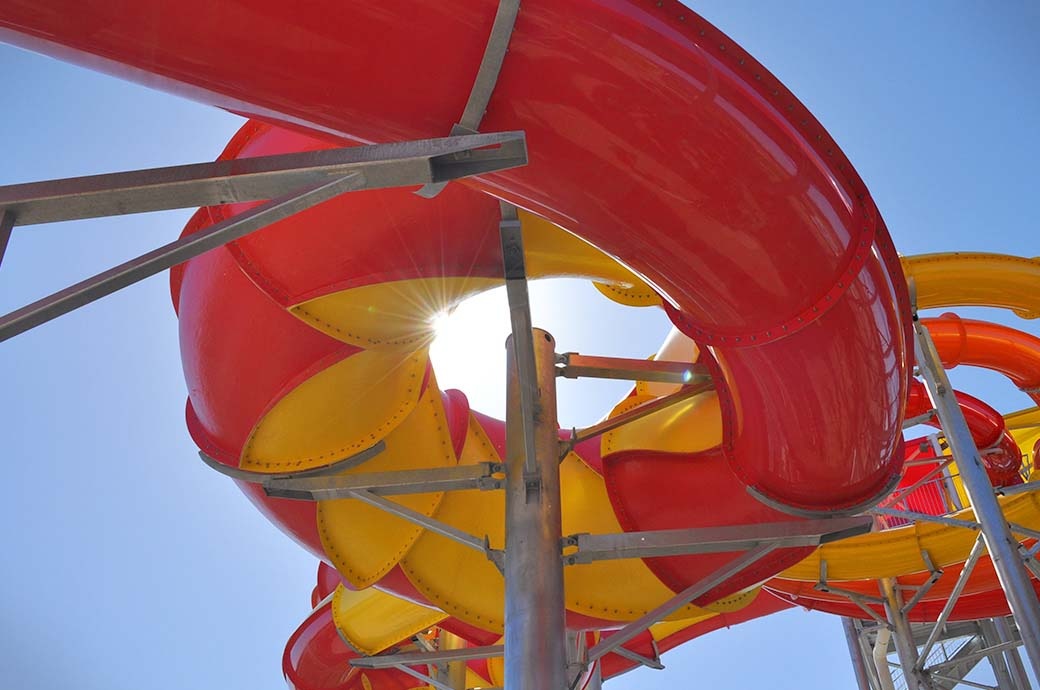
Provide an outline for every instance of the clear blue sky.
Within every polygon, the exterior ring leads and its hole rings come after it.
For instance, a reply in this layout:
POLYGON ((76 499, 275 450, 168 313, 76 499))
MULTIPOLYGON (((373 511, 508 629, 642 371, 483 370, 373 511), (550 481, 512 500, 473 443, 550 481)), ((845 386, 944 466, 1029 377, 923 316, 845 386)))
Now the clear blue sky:
MULTIPOLYGON (((175 321, 164 275, 0 345, 0 419, 5 440, 6 496, 0 503, 0 665, 7 687, 79 690, 281 688, 280 657, 285 640, 307 613, 315 563, 257 514, 232 485, 203 468, 183 424, 185 388, 179 362, 175 321)), ((1022 3, 859 3, 846 7, 824 3, 701 2, 694 7, 753 53, 801 98, 837 139, 866 181, 904 254, 960 249, 1040 255, 1035 213, 1040 112, 1036 75, 1040 66, 1040 8, 1022 3)), ((241 119, 0 45, 0 74, 6 95, 0 117, 0 184, 213 159, 241 119)), ((666 672, 635 671, 612 684, 614 688, 696 687, 819 690, 855 686, 837 618, 795 611, 709 636, 665 657, 666 672)), ((188 213, 170 213, 17 229, 0 273, 0 307, 4 312, 175 237, 188 213)), ((563 349, 641 356, 654 350, 667 325, 660 318, 621 322, 588 287, 551 298, 536 292, 535 320, 553 330, 563 349)), ((573 424, 595 417, 609 406, 609 392, 568 384, 560 421, 573 424)), ((1008 411, 1029 402, 996 377, 958 375, 954 381, 1008 411)), ((472 393, 477 407, 495 413, 495 395, 472 393)), ((485 348, 500 349, 502 337, 493 333, 485 348)), ((1017 325, 1040 336, 1040 325, 1017 325)))

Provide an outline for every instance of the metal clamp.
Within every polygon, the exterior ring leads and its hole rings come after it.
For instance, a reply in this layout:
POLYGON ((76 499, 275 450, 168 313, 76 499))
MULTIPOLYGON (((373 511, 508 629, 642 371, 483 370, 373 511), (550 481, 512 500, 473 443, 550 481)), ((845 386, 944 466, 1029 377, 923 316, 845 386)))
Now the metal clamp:
MULTIPOLYGON (((506 54, 520 6, 520 0, 500 0, 494 21, 481 62, 463 113, 459 120, 451 129, 451 135, 476 134, 498 80, 499 74, 506 54)), ((447 182, 448 181, 428 183, 414 193, 425 198, 433 198, 443 190, 447 182)))

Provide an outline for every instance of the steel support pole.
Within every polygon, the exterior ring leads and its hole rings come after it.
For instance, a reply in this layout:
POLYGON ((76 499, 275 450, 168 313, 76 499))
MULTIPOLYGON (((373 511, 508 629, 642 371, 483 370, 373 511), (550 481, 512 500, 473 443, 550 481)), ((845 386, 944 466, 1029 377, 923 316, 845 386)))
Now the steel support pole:
POLYGON ((961 480, 981 528, 984 540, 1013 615, 1019 628, 1024 645, 1035 675, 1040 677, 1040 603, 1031 584, 1029 575, 1019 555, 1017 541, 1013 538, 968 427, 929 332, 919 321, 915 313, 914 322, 918 365, 947 441, 958 464, 961 480))
POLYGON ((932 690, 932 684, 925 673, 917 669, 918 657, 918 652, 908 620, 902 610, 903 603, 895 578, 886 578, 878 581, 885 601, 884 605, 887 617, 891 626, 898 656, 904 675, 909 690, 932 690))
POLYGON ((506 490, 505 607, 505 690, 565 690, 567 666, 561 541, 562 537, 554 355, 555 343, 550 333, 534 328, 530 336, 515 333, 507 339, 506 490), (522 396, 515 342, 516 335, 533 339, 535 382, 528 382, 533 397, 522 396), (535 458, 525 463, 524 417, 533 422, 535 458), (525 465, 534 469, 525 473, 525 465))
MULTIPOLYGON (((1018 649, 1005 649, 1004 655, 1016 690, 1031 690, 1031 684, 1018 649)), ((1010 642, 1015 639, 1007 619, 1002 617, 991 619, 1000 644, 1010 642)))
MULTIPOLYGON (((989 661, 999 690, 1016 690, 1003 654, 1003 650, 997 650, 987 656, 989 661)), ((992 620, 978 620, 979 628, 983 642, 986 647, 993 647, 1002 643, 992 620)))
POLYGON ((852 619, 843 617, 842 623, 850 656, 857 682, 859 690, 871 690, 866 666, 861 647, 859 643, 859 634, 852 619))

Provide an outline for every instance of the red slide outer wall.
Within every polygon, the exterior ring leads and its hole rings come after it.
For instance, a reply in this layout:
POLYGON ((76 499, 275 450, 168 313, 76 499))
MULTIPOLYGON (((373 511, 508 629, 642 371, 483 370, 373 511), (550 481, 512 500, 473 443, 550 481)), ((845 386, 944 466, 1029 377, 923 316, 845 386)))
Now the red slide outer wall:
MULTIPOLYGON (((766 500, 799 512, 848 509, 883 494, 898 477, 902 451, 898 443, 909 369, 908 305, 897 257, 876 207, 851 165, 816 120, 771 74, 715 28, 675 2, 529 0, 524 4, 482 131, 526 130, 531 157, 530 166, 467 182, 549 218, 624 261, 664 295, 674 322, 696 340, 712 347, 729 385, 723 386, 727 456, 740 479, 766 500)), ((378 4, 320 1, 301 6, 282 2, 81 3, 70 0, 13 0, 0 8, 0 39, 235 110, 317 128, 362 141, 391 141, 445 135, 463 109, 497 5, 489 0, 378 4)))

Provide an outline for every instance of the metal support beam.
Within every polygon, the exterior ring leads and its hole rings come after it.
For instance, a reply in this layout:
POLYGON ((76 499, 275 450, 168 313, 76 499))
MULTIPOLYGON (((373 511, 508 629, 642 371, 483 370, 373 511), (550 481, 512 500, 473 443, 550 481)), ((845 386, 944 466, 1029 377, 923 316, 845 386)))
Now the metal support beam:
POLYGON ((1039 490, 1040 490, 1040 481, 1033 481, 1017 485, 1005 487, 1000 487, 995 489, 995 493, 1000 496, 1007 496, 1039 490))
POLYGON ((565 378, 593 378, 683 384, 699 383, 712 380, 706 365, 680 362, 593 356, 582 355, 577 353, 564 353, 557 356, 557 374, 565 378))
POLYGON ((576 429, 572 433, 571 438, 561 443, 562 451, 561 457, 571 450, 577 444, 608 432, 632 422, 668 408, 694 396, 714 389, 714 385, 711 381, 697 384, 685 386, 675 392, 640 405, 626 412, 580 430, 576 429))
POLYGON ((487 547, 486 540, 482 540, 465 532, 398 503, 364 490, 352 491, 349 498, 355 499, 420 526, 430 531, 486 554, 488 558, 494 560, 493 554, 487 547))
POLYGON ((868 671, 859 641, 859 634, 855 626, 853 619, 843 617, 842 622, 851 661, 859 690, 871 690, 871 686, 869 680, 868 671))
POLYGON ((434 665, 438 664, 491 658, 504 655, 504 648, 501 644, 492 646, 472 647, 454 650, 440 650, 433 652, 411 652, 355 658, 350 661, 351 665, 359 668, 376 669, 384 669, 399 666, 422 665, 434 665))
POLYGON ((913 319, 917 348, 918 365, 954 457, 958 458, 958 466, 962 482, 982 531, 983 538, 1011 610, 1021 631, 1021 635, 1035 675, 1040 675, 1040 604, 1018 552, 1018 545, 1011 534, 968 427, 928 330, 920 322, 915 312, 913 319))
POLYGON ((265 480, 262 484, 265 494, 273 497, 312 501, 352 498, 356 491, 365 490, 377 495, 398 495, 460 490, 491 490, 501 488, 503 479, 496 479, 494 475, 504 472, 504 466, 496 463, 480 463, 473 465, 463 465, 431 469, 360 473, 347 475, 308 477, 285 477, 265 480))
POLYGON ((766 543, 755 548, 736 558, 712 574, 686 588, 681 592, 643 616, 629 623, 616 632, 602 640, 589 651, 589 663, 593 662, 633 639, 652 625, 678 610, 766 556, 777 548, 774 544, 766 543))
POLYGON ((524 461, 522 468, 522 475, 534 475, 537 471, 536 458, 537 454, 534 424, 535 412, 535 402, 538 398, 537 377, 534 354, 533 331, 521 225, 516 207, 501 201, 500 239, 507 296, 510 313, 512 348, 515 364, 510 367, 508 375, 512 380, 515 365, 518 393, 518 404, 517 417, 520 424, 516 432, 522 434, 524 461))
MULTIPOLYGON (((1004 650, 1005 659, 1011 675, 1014 687, 1018 690, 1031 690, 1031 684, 1017 647, 1004 650)), ((993 618, 992 622, 999 642, 1008 642, 1017 639, 1013 633, 1007 618, 993 618)))
POLYGON ((980 523, 941 516, 906 510, 902 510, 882 507, 876 507, 866 511, 871 514, 896 517, 914 521, 932 522, 937 524, 974 530, 980 529, 980 523))
POLYGON ((983 551, 984 543, 983 537, 979 534, 964 564, 956 582, 926 641, 921 647, 920 658, 916 665, 918 669, 922 668, 933 646, 940 636, 945 625, 968 581, 983 551))
MULTIPOLYGON (((518 324, 514 319, 514 334, 507 338, 506 489, 505 604, 505 686, 511 690, 555 690, 565 688, 567 681, 563 565, 560 551, 561 537, 561 511, 554 360, 555 341, 549 333, 537 328, 525 334, 515 332, 518 324), (525 370, 521 356, 526 343, 531 343, 530 371, 525 370)), ((526 296, 526 282, 508 275, 510 259, 507 254, 507 281, 521 282, 526 296)), ((526 303, 512 314, 523 312, 529 317, 526 303)))
POLYGON ((502 132, 272 155, 4 186, 0 186, 0 208, 14 212, 17 226, 279 198, 305 188, 318 187, 354 174, 362 175, 365 190, 451 180, 466 176, 498 171, 527 164, 526 147, 523 132, 502 132))
POLYGON ((274 200, 175 241, 0 317, 0 342, 185 261, 348 191, 408 185, 494 171, 527 163, 523 133, 477 135, 253 158, 0 187, 0 208, 11 214, 20 225, 262 199, 274 200), (471 154, 461 160, 455 154, 465 152, 471 154))
POLYGON ((363 173, 350 173, 346 176, 259 206, 197 232, 180 238, 161 247, 0 317, 0 342, 12 337, 215 248, 344 193, 362 188, 364 184, 363 173))
POLYGON ((870 532, 872 525, 871 518, 855 517, 705 528, 650 531, 600 535, 582 534, 566 537, 564 546, 576 546, 578 551, 565 557, 565 562, 570 565, 606 560, 745 551, 768 542, 779 547, 794 547, 813 546, 870 532))
POLYGON ((849 599, 882 627, 888 629, 889 623, 875 612, 868 604, 884 605, 884 599, 880 597, 873 597, 828 584, 827 571, 827 562, 824 558, 820 562, 818 582, 813 587, 818 591, 838 594, 849 599))
POLYGON ((897 586, 897 581, 893 578, 886 578, 879 581, 880 588, 885 600, 885 611, 894 636, 897 652, 909 690, 932 690, 932 685, 926 674, 918 666, 918 651, 913 639, 909 623, 903 611, 903 602, 897 586))
POLYGON ((1011 641, 1002 642, 991 619, 978 620, 978 623, 983 641, 989 652, 987 656, 994 674, 999 690, 1016 690, 1015 685, 1008 668, 1003 652, 1009 649, 1008 645, 1012 645, 1011 641))
POLYGON ((903 607, 902 612, 905 616, 916 604, 920 602, 927 593, 941 578, 944 574, 943 570, 935 567, 927 551, 922 549, 922 558, 929 567, 930 575, 928 580, 918 587, 916 591, 909 601, 907 601, 903 607))

